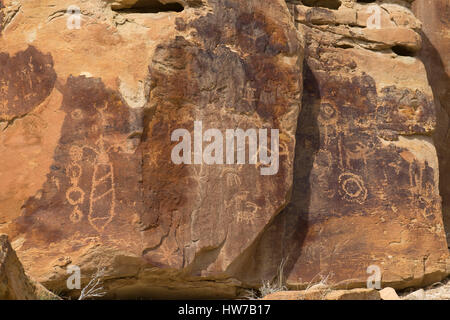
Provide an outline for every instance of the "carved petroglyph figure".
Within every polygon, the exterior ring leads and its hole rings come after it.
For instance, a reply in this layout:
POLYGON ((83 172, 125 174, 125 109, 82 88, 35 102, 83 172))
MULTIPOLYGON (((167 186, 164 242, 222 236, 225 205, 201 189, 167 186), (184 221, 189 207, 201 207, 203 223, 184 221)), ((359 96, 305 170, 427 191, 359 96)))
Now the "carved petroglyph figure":
POLYGON ((339 192, 344 199, 351 202, 356 202, 360 204, 364 203, 367 197, 367 190, 361 177, 357 175, 352 173, 347 172, 340 175, 338 181, 339 179, 339 192))
POLYGON ((368 147, 360 143, 356 143, 354 150, 352 151, 345 147, 342 137, 337 138, 338 156, 338 167, 344 172, 338 177, 339 191, 340 196, 347 201, 362 204, 366 201, 368 193, 363 178, 359 175, 348 171, 353 171, 352 160, 361 161, 364 169, 367 164, 367 155, 373 153, 373 151, 368 151, 368 147))
POLYGON ((414 154, 408 151, 404 151, 400 153, 401 158, 408 163, 408 167, 409 183, 410 186, 409 191, 415 200, 417 208, 421 208, 420 213, 426 218, 432 215, 436 210, 440 210, 436 207, 435 191, 435 187, 428 181, 426 181, 426 177, 424 177, 428 167, 426 163, 419 160, 414 156, 414 154))
POLYGON ((231 212, 233 212, 233 216, 238 223, 244 222, 243 223, 249 224, 253 223, 257 216, 256 214, 261 208, 253 202, 247 200, 250 192, 244 190, 243 192, 234 196, 231 200, 225 201, 226 209, 231 208, 231 212))
POLYGON ((410 184, 411 188, 410 191, 414 198, 416 203, 417 207, 423 209, 420 212, 424 218, 427 218, 434 215, 438 208, 436 208, 435 194, 435 190, 433 185, 429 182, 425 182, 424 175, 426 171, 427 167, 425 163, 417 161, 409 162, 409 170, 410 184))
POLYGON ((81 120, 82 118, 82 111, 79 109, 75 109, 75 110, 71 112, 71 117, 75 120, 81 120))
POLYGON ((237 211, 235 215, 236 217, 236 221, 239 223, 243 222, 244 223, 248 224, 252 224, 256 218, 257 217, 256 213, 260 208, 255 203, 248 201, 246 201, 243 206, 244 207, 244 211, 237 211))
POLYGON ((337 116, 338 112, 337 112, 336 108, 329 103, 323 103, 320 107, 320 112, 318 116, 318 119, 321 124, 323 128, 323 132, 325 145, 329 145, 331 141, 330 133, 335 132, 336 132, 337 126, 337 121, 338 117, 337 116))
POLYGON ((354 143, 353 142, 352 149, 348 148, 346 148, 345 153, 345 158, 347 168, 352 168, 352 161, 363 161, 364 166, 367 166, 367 159, 375 154, 374 148, 371 149, 369 146, 359 141, 354 143))
POLYGON ((240 187, 242 183, 241 184, 241 180, 239 176, 236 172, 236 169, 232 168, 225 168, 221 173, 220 177, 223 178, 224 178, 225 176, 226 180, 227 187, 231 188, 234 187, 240 187))
POLYGON ((88 219, 91 225, 99 232, 103 230, 111 221, 115 214, 115 194, 114 169, 104 145, 105 141, 101 137, 97 144, 98 148, 96 152, 97 154, 94 165, 94 171, 92 177, 92 185, 89 200, 89 210, 88 219))
POLYGON ((247 102, 250 105, 254 105, 252 104, 258 100, 255 97, 255 95, 256 89, 252 87, 249 85, 248 84, 244 90, 244 96, 243 100, 247 102))
MULTIPOLYGON (((71 162, 67 169, 67 174, 70 180, 71 185, 66 193, 66 199, 74 208, 70 217, 70 220, 75 223, 81 221, 84 215, 80 206, 84 203, 85 197, 85 191, 79 187, 79 180, 83 173, 82 165, 83 154, 84 150, 91 150, 95 155, 93 166, 93 173, 91 179, 91 187, 89 195, 88 220, 92 227, 101 233, 112 220, 116 213, 115 210, 116 204, 114 166, 110 159, 109 153, 113 150, 120 151, 124 148, 121 143, 112 143, 102 133, 96 142, 94 147, 85 145, 83 146, 72 146, 70 150, 70 156, 71 162)), ((102 107, 94 106, 100 115, 101 123, 103 128, 107 126, 105 111, 108 107, 108 102, 102 107)), ((83 119, 83 114, 81 110, 77 109, 71 113, 72 118, 78 120, 83 119)))
POLYGON ((80 205, 84 202, 85 192, 78 186, 80 178, 83 172, 81 165, 79 164, 83 157, 83 147, 73 146, 70 149, 69 154, 71 162, 66 169, 66 173, 70 181, 71 185, 66 192, 66 198, 70 205, 74 206, 72 213, 70 216, 70 220, 75 223, 79 222, 83 219, 83 214, 80 209, 80 205))
POLYGON ((0 114, 2 113, 6 113, 8 110, 8 87, 8 83, 6 80, 2 79, 0 79, 0 114))
POLYGON ((438 211, 440 209, 436 207, 437 202, 433 200, 435 192, 434 187, 430 183, 426 183, 424 187, 422 189, 421 194, 417 196, 416 200, 418 204, 418 207, 422 207, 424 208, 420 212, 424 218, 433 217, 434 217, 434 213, 438 211))

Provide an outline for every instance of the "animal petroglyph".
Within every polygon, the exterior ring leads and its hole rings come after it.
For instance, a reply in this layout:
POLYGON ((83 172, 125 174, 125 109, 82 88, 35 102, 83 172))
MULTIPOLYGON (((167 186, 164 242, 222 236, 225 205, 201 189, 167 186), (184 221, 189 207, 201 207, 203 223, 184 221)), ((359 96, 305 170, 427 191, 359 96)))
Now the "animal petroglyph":
POLYGON ((69 179, 72 185, 67 189, 66 194, 66 198, 70 205, 74 206, 73 210, 70 216, 70 220, 74 223, 78 223, 82 220, 83 216, 80 206, 84 201, 85 196, 85 192, 78 186, 80 178, 83 172, 81 165, 78 163, 82 160, 83 154, 83 148, 76 146, 72 146, 70 149, 69 154, 71 162, 67 167, 66 171, 69 179))
POLYGON ((261 208, 254 203, 248 200, 249 192, 245 190, 243 193, 237 194, 229 201, 225 201, 226 209, 230 209, 236 221, 239 223, 244 222, 242 223, 250 224, 254 222, 257 217, 257 213, 261 208))
POLYGON ((260 208, 254 203, 250 202, 251 201, 246 201, 243 206, 244 207, 244 211, 238 211, 235 213, 236 221, 239 223, 243 222, 244 223, 248 224, 252 224, 256 218, 257 216, 256 214, 260 208))
POLYGON ((374 155, 375 153, 375 149, 370 147, 362 142, 358 141, 357 141, 350 144, 346 144, 347 148, 345 150, 345 157, 346 167, 348 168, 352 168, 352 162, 356 162, 361 161, 363 162, 364 166, 367 166, 367 159, 374 155))

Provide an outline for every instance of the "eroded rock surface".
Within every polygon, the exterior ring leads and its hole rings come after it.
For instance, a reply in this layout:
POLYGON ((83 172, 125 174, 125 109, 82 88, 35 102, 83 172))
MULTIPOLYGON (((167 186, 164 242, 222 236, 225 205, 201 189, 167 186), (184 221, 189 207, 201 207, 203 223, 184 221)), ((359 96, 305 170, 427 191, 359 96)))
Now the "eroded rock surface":
POLYGON ((416 15, 422 22, 422 32, 423 46, 419 56, 426 66, 429 81, 433 90, 437 115, 437 127, 433 137, 436 146, 439 159, 440 171, 440 189, 443 202, 443 212, 444 222, 447 232, 447 240, 450 241, 450 187, 448 182, 448 178, 450 170, 450 138, 448 134, 450 105, 450 2, 445 0, 439 0, 435 1, 427 0, 416 0, 413 5, 413 9, 416 15))
POLYGON ((252 251, 237 269, 249 282, 272 278, 283 260, 289 259, 285 268, 289 286, 304 286, 320 276, 330 276, 336 287, 364 286, 369 276, 378 268, 384 286, 390 285, 398 288, 428 284, 440 280, 448 274, 448 253, 441 211, 438 159, 431 135, 437 124, 432 91, 428 83, 426 71, 421 61, 412 55, 420 49, 419 22, 413 15, 406 2, 397 4, 381 4, 379 28, 368 29, 366 23, 369 4, 344 1, 338 10, 321 7, 312 7, 293 3, 292 8, 299 28, 307 37, 307 48, 304 71, 304 92, 298 126, 294 176, 294 186, 291 204, 268 227, 251 249, 252 251))
POLYGON ((377 290, 373 289, 363 289, 341 290, 332 290, 328 289, 318 290, 311 290, 295 291, 282 291, 273 293, 266 296, 260 300, 340 300, 380 300, 380 294, 377 290))
POLYGON ((74 263, 82 268, 84 279, 99 265, 108 266, 109 290, 120 295, 162 296, 173 287, 193 297, 212 296, 236 296, 240 284, 228 270, 275 216, 287 205, 291 188, 296 125, 301 102, 303 45, 301 34, 296 30, 284 1, 215 1, 183 1, 184 10, 159 12, 131 2, 115 3, 112 10, 107 1, 75 2, 22 3, 19 12, 3 31, 1 45, 7 68, 2 69, 8 90, 3 100, 2 118, 6 124, 1 136, 4 162, 11 161, 19 148, 21 161, 2 171, 1 206, 7 209, 2 213, 3 229, 13 236, 15 246, 28 271, 48 285, 64 290, 67 266, 74 263), (172 131, 181 128, 193 131, 194 121, 201 121, 204 129, 279 129, 280 162, 275 175, 261 175, 261 165, 176 165, 171 161, 172 131), (65 8, 74 4, 80 6, 82 19, 80 29, 68 29, 65 8), (27 92, 35 88, 37 98, 28 103, 15 102, 23 97, 16 87, 27 92), (30 74, 31 66, 19 64, 26 57, 37 65, 30 74))
POLYGON ((371 4, 347 0, 336 1, 232 0, 146 0, 42 1, 38 4, 27 1, 9 0, 0 1, 0 159, 0 230, 9 234, 26 271, 51 288, 65 292, 66 269, 70 264, 81 266, 84 283, 99 266, 106 266, 105 287, 111 297, 205 298, 236 297, 242 288, 258 287, 262 280, 271 280, 284 260, 288 285, 301 287, 317 279, 318 275, 333 274, 332 281, 347 288, 366 285, 368 266, 380 267, 383 284, 398 288, 423 285, 438 281, 448 274, 448 256, 439 191, 439 164, 432 137, 436 124, 435 106, 425 67, 415 56, 422 46, 421 23, 411 12, 410 1, 377 1, 378 11, 369 11, 371 4), (202 121, 203 132, 209 129, 279 129, 280 165, 275 175, 260 175, 264 165, 174 164, 171 151, 177 142, 171 141, 171 134, 182 127, 194 136, 194 121, 202 121), (371 17, 379 11, 379 21, 371 17))
POLYGON ((7 235, 2 234, 0 237, 0 300, 52 300, 59 299, 57 296, 47 290, 39 284, 29 278, 26 274, 16 254, 9 243, 7 235))

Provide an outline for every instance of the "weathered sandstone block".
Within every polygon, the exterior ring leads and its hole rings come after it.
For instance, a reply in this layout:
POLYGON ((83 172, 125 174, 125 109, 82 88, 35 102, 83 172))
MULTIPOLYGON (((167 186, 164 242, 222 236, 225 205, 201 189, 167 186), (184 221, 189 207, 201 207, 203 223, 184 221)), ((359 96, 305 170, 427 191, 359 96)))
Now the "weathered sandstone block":
POLYGON ((0 185, 1 228, 13 237, 15 247, 29 272, 48 285, 64 290, 67 265, 73 264, 81 266, 85 279, 99 264, 108 267, 109 289, 123 295, 134 295, 142 288, 142 295, 163 296, 173 286, 191 296, 208 296, 212 287, 217 295, 235 296, 239 281, 233 280, 232 266, 270 222, 288 203, 292 183, 295 134, 302 90, 303 39, 293 23, 285 1, 239 1, 235 0, 177 1, 185 9, 178 13, 151 0, 135 6, 135 1, 115 1, 112 10, 109 1, 70 1, 39 2, 5 1, 2 14, 7 14, 15 4, 21 9, 4 26, 0 40, 2 68, 0 72, 2 87, 0 119, 3 125, 1 136, 2 163, 0 185), (176 165, 171 159, 171 151, 176 142, 171 141, 171 133, 180 127, 192 132, 194 121, 201 121, 204 129, 279 129, 279 169, 272 175, 260 175, 262 163, 231 165, 176 165), (80 7, 80 29, 66 12, 70 5, 80 7))
POLYGON ((437 114, 437 127, 433 137, 436 146, 439 159, 440 173, 440 190, 443 202, 443 210, 444 222, 447 232, 447 239, 450 240, 450 186, 449 182, 450 162, 450 136, 448 136, 450 104, 450 2, 445 0, 416 0, 413 5, 414 12, 423 24, 422 36, 423 42, 423 47, 419 54, 420 59, 423 61, 426 67, 429 81, 433 91, 437 114))
MULTIPOLYGON (((448 253, 441 210, 441 199, 439 193, 439 166, 435 148, 431 136, 436 125, 435 107, 425 68, 420 60, 413 56, 421 46, 411 45, 404 41, 393 41, 389 38, 351 37, 353 26, 335 26, 331 19, 330 25, 308 19, 300 19, 298 28, 306 35, 307 45, 304 72, 304 93, 297 131, 293 194, 291 204, 268 226, 237 269, 241 278, 251 283, 272 277, 282 261, 288 259, 284 269, 291 287, 302 287, 321 276, 330 276, 337 287, 365 286, 370 275, 366 270, 379 270, 382 285, 399 288, 424 285, 440 280, 448 274, 448 253)), ((321 10, 323 16, 335 16, 341 10, 365 11, 369 5, 348 1, 338 10, 293 5, 293 12, 321 10)), ((375 31, 382 33, 388 28, 392 34, 408 26, 408 32, 415 33, 419 24, 406 6, 392 12, 408 11, 408 23, 397 27, 383 27, 375 31)), ((357 34, 369 34, 365 29, 357 34)))
POLYGON ((22 266, 10 244, 6 235, 2 234, 0 237, 0 300, 52 300, 59 299, 57 296, 50 292, 41 285, 30 279, 26 274, 22 266))
MULTIPOLYGON (((412 14, 410 1, 376 1, 377 11, 368 10, 375 4, 346 0, 267 0, 44 0, 40 1, 2 0, 0 8, 0 231, 8 233, 26 271, 51 288, 65 290, 66 269, 70 264, 81 266, 84 282, 98 266, 106 266, 105 286, 111 297, 236 297, 241 287, 258 287, 262 280, 271 280, 284 260, 287 286, 303 286, 326 274, 339 286, 351 287, 366 286, 368 266, 379 268, 383 285, 401 288, 432 283, 448 275, 448 255, 439 190, 439 159, 445 159, 444 129, 448 128, 436 114, 434 97, 423 63, 415 56, 428 41, 421 39, 421 22, 412 14), (267 166, 259 159, 252 165, 253 158, 238 164, 207 164, 195 144, 199 137, 194 129, 201 122, 200 139, 213 131, 223 134, 230 129, 279 129, 279 162, 273 175, 260 174, 267 166), (172 151, 179 142, 171 134, 184 128, 192 140, 191 164, 174 162, 172 151), (443 140, 437 155, 432 135, 443 140)), ((269 143, 268 150, 257 150, 274 154, 276 145, 269 143)), ((205 151, 213 139, 202 144, 205 151)))

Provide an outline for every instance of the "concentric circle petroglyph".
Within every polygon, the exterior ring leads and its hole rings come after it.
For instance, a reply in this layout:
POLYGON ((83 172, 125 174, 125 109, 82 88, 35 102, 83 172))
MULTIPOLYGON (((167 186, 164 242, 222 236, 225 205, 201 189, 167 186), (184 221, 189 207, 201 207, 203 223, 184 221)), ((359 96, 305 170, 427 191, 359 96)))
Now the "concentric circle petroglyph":
POLYGON ((364 203, 367 198, 367 190, 364 183, 363 179, 359 176, 355 174, 351 173, 344 173, 339 176, 339 183, 340 193, 347 201, 360 203, 360 204, 364 203))

